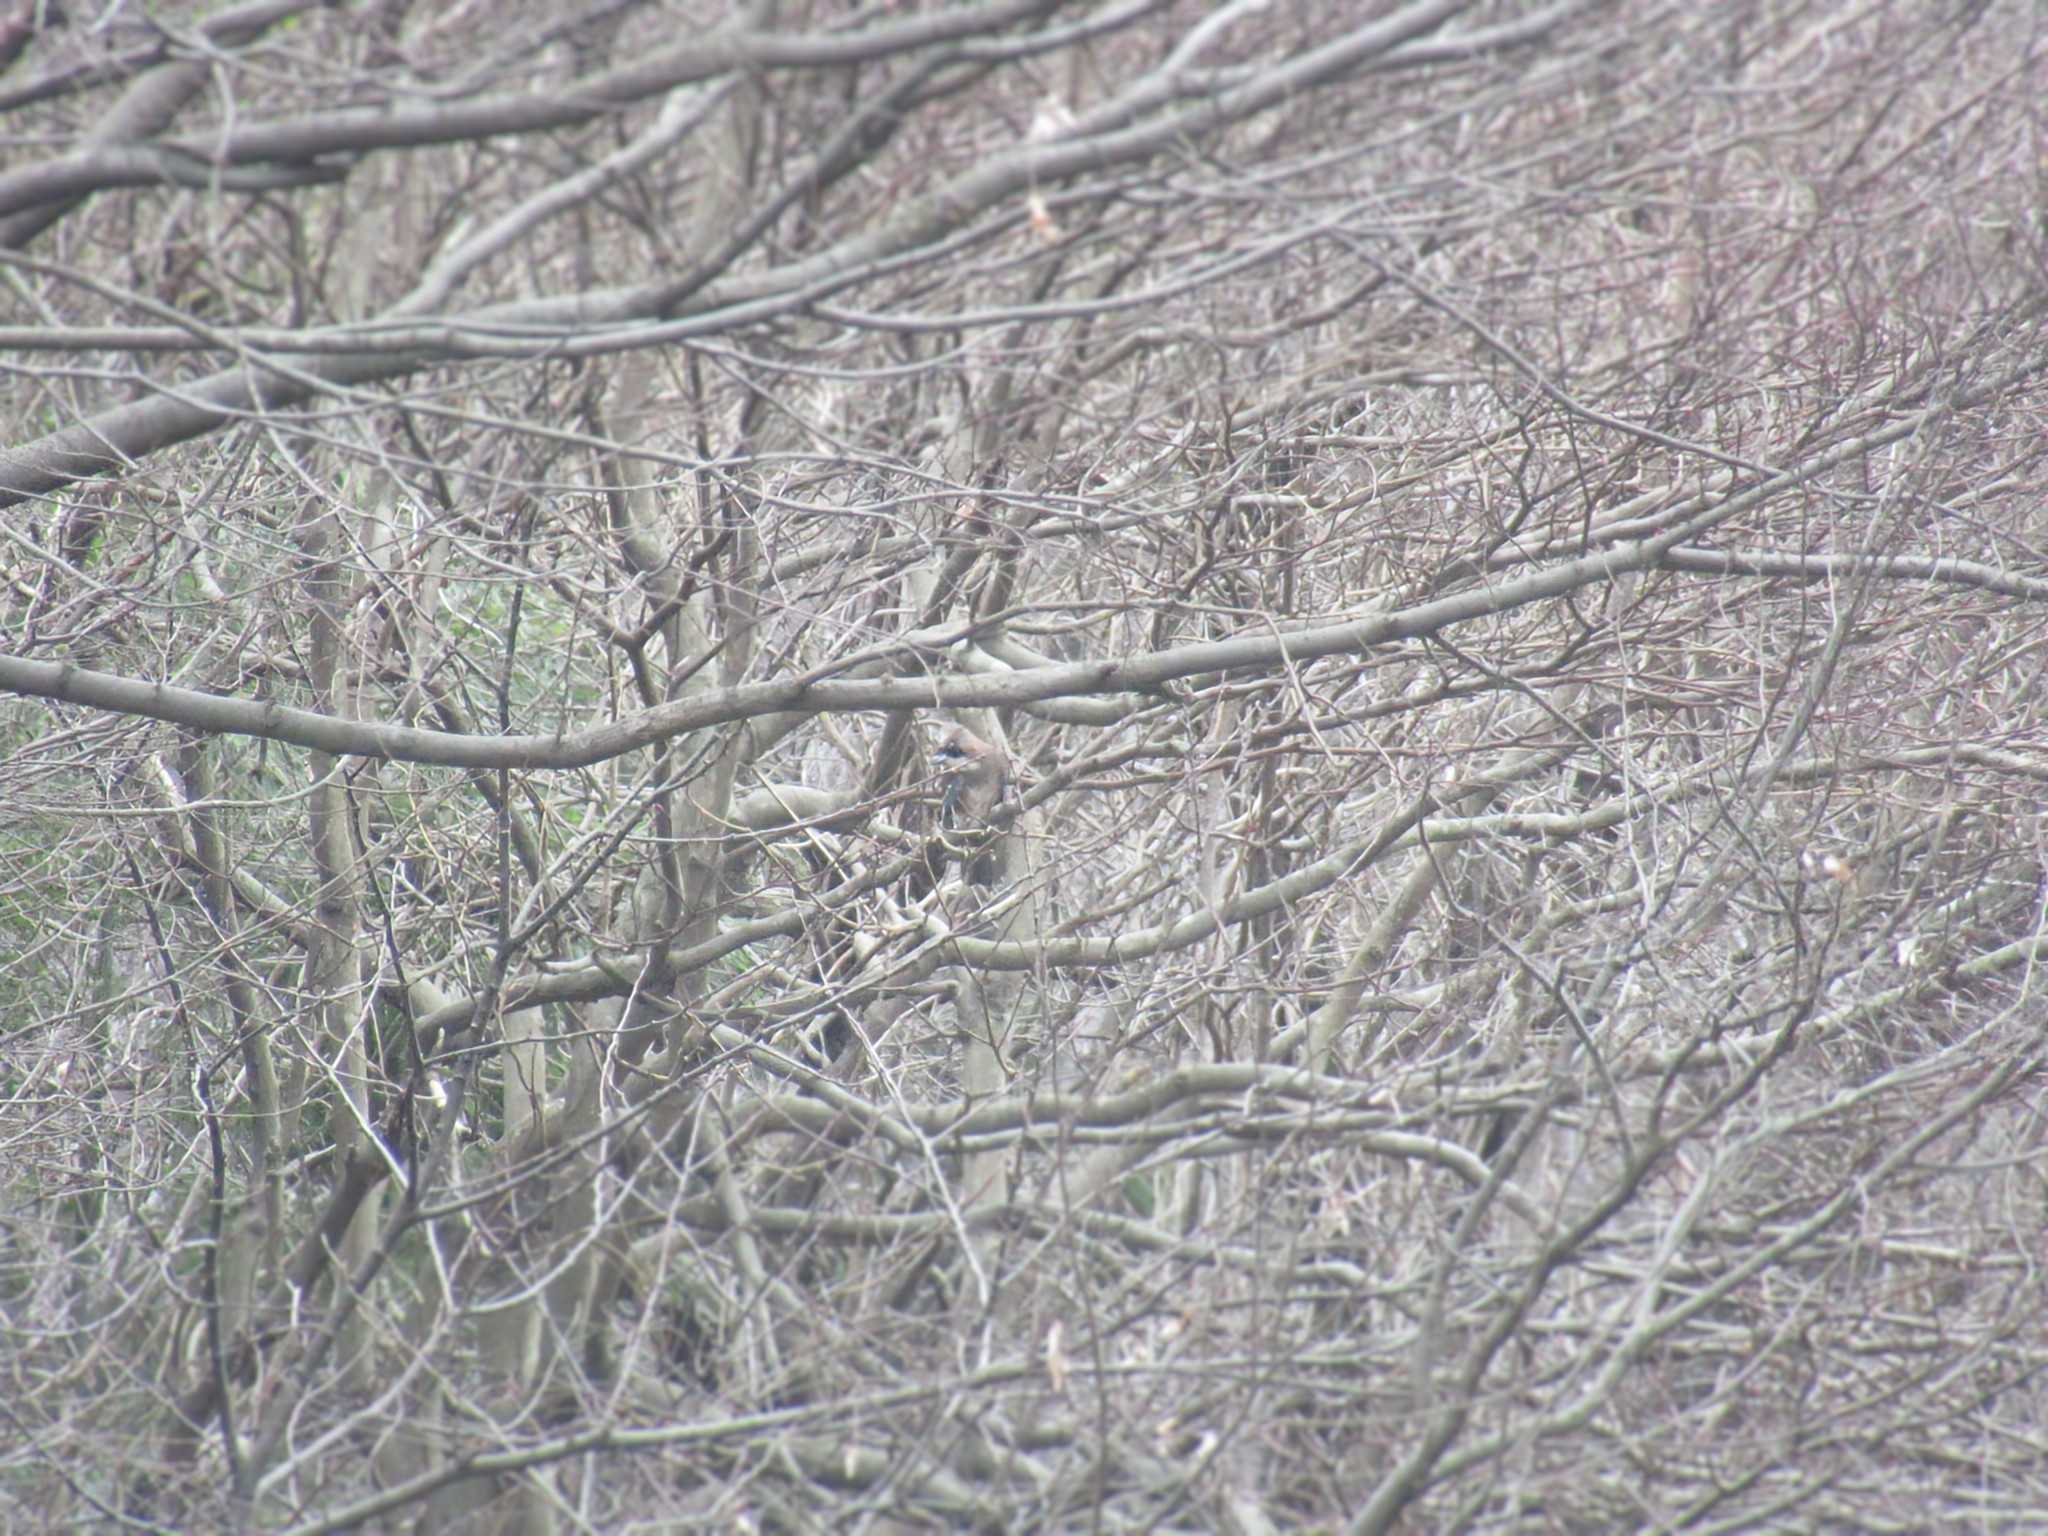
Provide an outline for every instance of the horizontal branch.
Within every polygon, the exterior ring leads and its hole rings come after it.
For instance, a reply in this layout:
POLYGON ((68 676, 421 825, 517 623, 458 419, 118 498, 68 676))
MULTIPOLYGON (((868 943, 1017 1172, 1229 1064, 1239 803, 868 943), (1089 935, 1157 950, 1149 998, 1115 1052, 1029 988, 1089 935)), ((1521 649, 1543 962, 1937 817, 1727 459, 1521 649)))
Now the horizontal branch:
POLYGON ((282 1536, 321 1536, 362 1527, 377 1516, 415 1504, 437 1490, 471 1478, 510 1473, 606 1451, 641 1452, 733 1441, 757 1443, 771 1433, 822 1421, 840 1421, 918 1402, 948 1399, 966 1391, 1007 1386, 1043 1369, 1036 1361, 1023 1361, 987 1366, 959 1378, 863 1394, 831 1397, 819 1402, 712 1419, 701 1418, 641 1428, 607 1425, 593 1430, 528 1443, 520 1447, 460 1456, 417 1476, 286 1530, 282 1536))
POLYGON ((1821 580, 1873 573, 1887 579, 1918 580, 1945 586, 1967 586, 2033 601, 2048 600, 2048 579, 2020 575, 1980 563, 1951 558, 1791 553, 1757 550, 1715 550, 1680 547, 1666 551, 1660 562, 1665 569, 1685 572, 1821 580))
POLYGON ((252 193, 339 182, 347 177, 348 165, 334 161, 266 163, 220 166, 180 146, 160 144, 106 146, 31 166, 3 178, 11 184, 15 204, 69 203, 90 192, 123 187, 172 186, 194 190, 252 193))

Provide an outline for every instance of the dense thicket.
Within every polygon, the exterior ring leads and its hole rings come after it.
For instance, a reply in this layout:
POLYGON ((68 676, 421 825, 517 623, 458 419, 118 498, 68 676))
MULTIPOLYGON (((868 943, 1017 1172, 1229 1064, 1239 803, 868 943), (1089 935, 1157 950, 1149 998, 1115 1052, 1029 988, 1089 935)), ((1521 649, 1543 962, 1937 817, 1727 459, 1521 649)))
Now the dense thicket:
POLYGON ((1081 0, 406 5, 259 0, 235 10, 23 7, 0 33, 0 392, 0 1524, 174 1530, 1999 1529, 2044 1506, 2043 858, 2048 38, 2030 4, 1081 0))

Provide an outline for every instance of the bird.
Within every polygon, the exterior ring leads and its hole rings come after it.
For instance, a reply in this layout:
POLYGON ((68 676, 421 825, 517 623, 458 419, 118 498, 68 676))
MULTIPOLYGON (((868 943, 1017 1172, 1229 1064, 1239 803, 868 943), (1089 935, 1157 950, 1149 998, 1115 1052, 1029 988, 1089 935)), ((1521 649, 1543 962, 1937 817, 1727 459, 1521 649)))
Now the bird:
POLYGON ((949 827, 987 827, 996 808, 1001 803, 1008 775, 1008 761, 1002 750, 956 724, 945 729, 933 754, 943 777, 942 822, 949 827))
MULTIPOLYGON (((1008 775, 1008 760, 1002 749, 957 725, 946 728, 932 754, 942 778, 941 827, 954 831, 970 831, 988 827, 1003 798, 1008 775)), ((988 885, 994 880, 999 866, 995 850, 990 848, 967 862, 962 872, 969 885, 988 885)))

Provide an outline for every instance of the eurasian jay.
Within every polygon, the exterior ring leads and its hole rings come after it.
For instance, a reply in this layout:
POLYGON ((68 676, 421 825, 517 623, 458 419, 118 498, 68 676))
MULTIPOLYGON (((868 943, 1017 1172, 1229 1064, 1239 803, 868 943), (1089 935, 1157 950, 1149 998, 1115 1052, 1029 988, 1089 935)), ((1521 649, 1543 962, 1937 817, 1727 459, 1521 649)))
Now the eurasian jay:
MULTIPOLYGON (((1003 750, 956 725, 946 728, 932 756, 942 775, 943 789, 939 820, 942 827, 964 832, 986 827, 1004 795, 1008 766, 1003 750)), ((988 885, 995 879, 999 865, 995 850, 989 848, 965 866, 962 873, 969 885, 988 885)))
POLYGON ((934 752, 934 760, 945 778, 941 814, 944 825, 959 827, 985 827, 1003 796, 1009 766, 1001 749, 954 724, 944 731, 934 752))

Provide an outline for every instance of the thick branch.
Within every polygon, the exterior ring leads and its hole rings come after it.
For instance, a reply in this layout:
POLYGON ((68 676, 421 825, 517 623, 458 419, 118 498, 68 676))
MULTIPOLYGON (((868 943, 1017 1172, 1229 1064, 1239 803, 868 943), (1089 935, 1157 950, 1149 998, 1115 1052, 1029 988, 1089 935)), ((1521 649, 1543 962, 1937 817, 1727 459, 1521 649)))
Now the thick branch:
MULTIPOLYGON (((700 285, 693 277, 680 295, 673 281, 488 309, 449 324, 549 333, 679 314, 698 318, 697 331, 720 330, 789 312, 874 277, 911 252, 922 255, 991 208, 1015 201, 1042 183, 1179 150, 1190 137, 1254 116, 1299 93, 1331 84, 1393 54, 1468 6, 1470 0, 1428 0, 1274 67, 1193 106, 1172 110, 1138 126, 1050 143, 1026 143, 958 177, 867 231, 814 256, 754 277, 700 285)), ((462 356, 459 345, 423 341, 419 350, 312 357, 289 353, 290 373, 267 376, 260 365, 225 370, 156 398, 118 406, 0 456, 0 508, 133 463, 165 447, 203 435, 246 413, 295 407, 320 392, 395 378, 462 356)), ((388 130, 366 122, 355 139, 279 125, 230 137, 250 159, 292 160, 370 144, 388 130)), ((1520 45, 1540 38, 1577 7, 1563 4, 1488 36, 1520 45)), ((1045 0, 974 13, 973 31, 1035 14, 1045 0)), ((567 111, 558 97, 519 97, 524 112, 567 111)), ((500 116, 475 125, 457 138, 510 130, 511 119, 500 116)), ((678 339, 672 330, 651 327, 631 339, 643 346, 678 339)))

